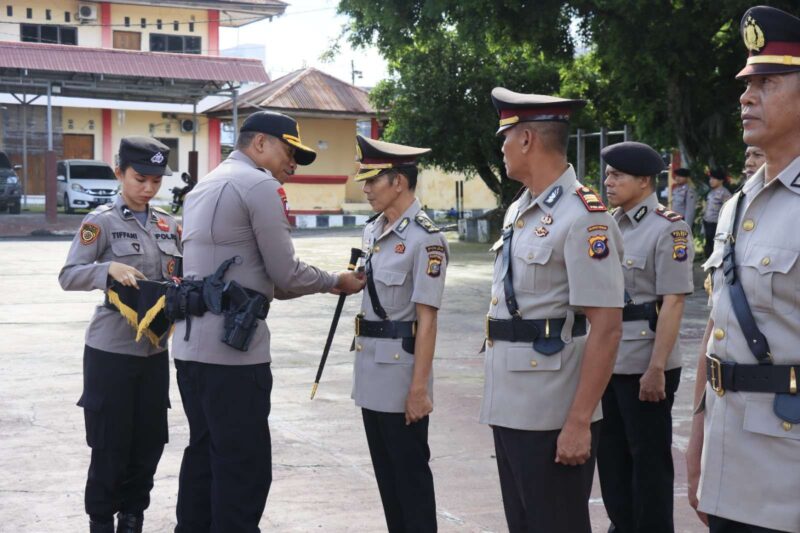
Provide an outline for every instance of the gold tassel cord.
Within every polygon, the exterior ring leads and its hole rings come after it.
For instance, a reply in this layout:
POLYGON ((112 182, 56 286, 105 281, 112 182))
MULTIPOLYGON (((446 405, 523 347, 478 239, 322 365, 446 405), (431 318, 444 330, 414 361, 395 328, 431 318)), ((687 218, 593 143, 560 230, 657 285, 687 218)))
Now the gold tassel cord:
MULTIPOLYGON (((138 316, 136 311, 123 303, 120 298, 117 292, 111 289, 109 289, 107 293, 109 302, 113 304, 127 321, 134 329, 138 329, 138 316)), ((139 338, 137 335, 137 342, 139 338)))
POLYGON ((137 332, 136 341, 138 342, 146 331, 150 340, 150 341, 154 346, 158 346, 158 338, 148 329, 150 325, 159 313, 164 309, 166 300, 165 295, 162 295, 156 302, 147 312, 143 318, 139 323, 137 327, 137 332), (153 338, 157 338, 154 343, 153 338))

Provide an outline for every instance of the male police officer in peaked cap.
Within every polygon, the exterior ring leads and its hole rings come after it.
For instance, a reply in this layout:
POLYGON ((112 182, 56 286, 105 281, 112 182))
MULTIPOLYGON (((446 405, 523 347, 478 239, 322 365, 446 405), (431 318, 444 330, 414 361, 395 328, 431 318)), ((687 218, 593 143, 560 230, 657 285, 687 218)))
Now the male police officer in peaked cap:
POLYGON ((428 428, 433 396, 432 364, 437 330, 437 312, 441 305, 448 257, 447 240, 422 209, 414 191, 417 183, 417 159, 431 150, 373 140, 357 136, 361 165, 354 179, 363 183, 363 190, 373 209, 379 213, 369 221, 364 231, 363 246, 366 251, 366 284, 361 311, 356 318, 355 357, 353 398, 362 411, 364 426, 389 532, 435 532, 437 527, 433 480, 429 465, 428 428))
POLYGON ((797 383, 800 376, 800 293, 800 232, 796 231, 800 194, 800 19, 777 9, 761 6, 748 9, 741 22, 741 33, 749 54, 745 68, 736 76, 748 84, 740 98, 744 143, 762 148, 767 161, 722 208, 716 232, 714 250, 704 266, 712 276, 711 313, 699 362, 696 392, 697 407, 687 454, 690 501, 713 532, 800 532, 800 396, 797 383))
POLYGON ((485 384, 480 420, 492 427, 506 517, 510 531, 590 533, 588 505, 601 412, 599 403, 611 374, 621 331, 621 310, 623 306, 622 239, 616 224, 597 195, 579 183, 566 155, 569 135, 568 118, 584 101, 517 93, 498 87, 492 91, 492 100, 500 115, 500 134, 504 136, 503 153, 508 176, 525 185, 505 215, 502 238, 492 247, 496 252, 491 302, 486 320, 485 384))
POLYGON ((625 307, 623 311, 623 334, 612 377, 603 397, 603 417, 597 461, 604 504, 612 524, 611 533, 670 533, 674 532, 673 515, 672 406, 680 380, 681 358, 677 343, 685 297, 693 291, 692 266, 694 247, 690 228, 680 215, 659 204, 655 192, 655 177, 665 168, 659 154, 648 145, 636 142, 624 142, 605 147, 601 153, 606 165, 606 180, 609 202, 618 208, 612 213, 623 235, 624 249, 625 307))
POLYGON ((352 273, 331 274, 299 261, 294 252, 282 184, 293 174, 297 164, 310 164, 317 154, 302 144, 295 120, 285 115, 263 111, 252 114, 243 123, 235 151, 193 189, 186 199, 183 236, 185 278, 200 280, 217 272, 227 272, 218 284, 204 283, 202 297, 236 281, 241 289, 208 301, 221 307, 178 321, 172 341, 179 387, 190 428, 190 442, 184 453, 178 495, 176 532, 248 533, 257 531, 271 483, 271 447, 268 423, 272 377, 270 369, 270 332, 264 320, 272 297, 283 298, 328 291, 357 292, 364 284, 352 273))

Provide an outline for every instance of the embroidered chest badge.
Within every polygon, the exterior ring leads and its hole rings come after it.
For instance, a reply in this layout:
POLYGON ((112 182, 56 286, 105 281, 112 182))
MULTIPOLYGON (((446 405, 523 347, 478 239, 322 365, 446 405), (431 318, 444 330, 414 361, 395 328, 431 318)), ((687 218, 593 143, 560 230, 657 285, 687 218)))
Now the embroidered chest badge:
POLYGON ((596 235, 589 238, 589 256, 594 259, 603 259, 609 255, 608 240, 606 235, 596 235))
POLYGON ((535 234, 539 237, 545 237, 549 234, 549 230, 545 227, 544 226, 540 226, 535 228, 535 234))
POLYGON ((545 225, 552 225, 554 220, 551 214, 548 213, 541 217, 541 223, 545 225))
POLYGON ((161 230, 165 232, 169 231, 169 224, 165 219, 159 218, 158 217, 158 221, 156 223, 157 227, 161 230))

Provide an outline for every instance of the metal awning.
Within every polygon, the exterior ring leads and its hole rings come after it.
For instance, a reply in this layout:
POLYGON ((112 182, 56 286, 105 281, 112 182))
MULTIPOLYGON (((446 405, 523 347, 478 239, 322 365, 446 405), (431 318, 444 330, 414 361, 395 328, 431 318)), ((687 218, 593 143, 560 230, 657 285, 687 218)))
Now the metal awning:
POLYGON ((269 78, 261 62, 255 59, 105 49, 36 43, 0 42, 0 92, 8 93, 47 94, 50 86, 51 94, 72 97, 175 103, 195 103, 208 95, 232 95, 244 82, 268 82, 269 78))

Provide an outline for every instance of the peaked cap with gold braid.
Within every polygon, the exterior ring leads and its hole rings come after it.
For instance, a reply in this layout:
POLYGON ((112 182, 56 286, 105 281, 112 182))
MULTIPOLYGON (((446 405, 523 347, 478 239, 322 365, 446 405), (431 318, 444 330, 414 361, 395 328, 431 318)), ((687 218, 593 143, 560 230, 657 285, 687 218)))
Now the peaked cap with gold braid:
POLYGON ((743 41, 749 52, 746 66, 736 75, 737 79, 753 75, 781 74, 800 71, 800 19, 779 9, 766 6, 757 6, 749 9, 742 18, 740 29, 743 41))
POLYGON ((586 100, 578 99, 567 99, 545 95, 517 93, 501 87, 492 89, 491 95, 492 101, 500 117, 498 135, 518 123, 525 122, 541 122, 546 121, 569 122, 570 115, 587 104, 586 100))
POLYGON ((391 169, 409 166, 417 166, 417 157, 430 153, 432 149, 414 147, 366 138, 357 134, 357 152, 360 165, 353 181, 363 181, 377 176, 391 169))
POLYGON ((171 283, 142 280, 138 281, 139 288, 125 286, 115 281, 107 290, 108 302, 124 316, 128 322, 136 331, 136 342, 145 336, 153 346, 160 347, 162 342, 171 330, 172 322, 166 318, 164 311, 166 300, 166 292, 171 283))

